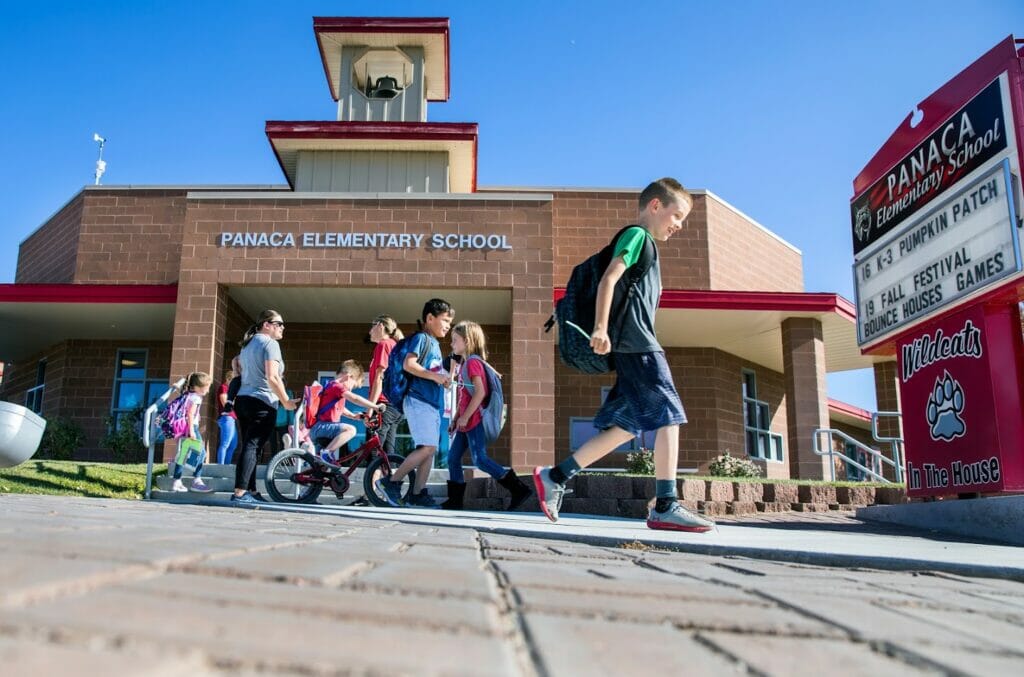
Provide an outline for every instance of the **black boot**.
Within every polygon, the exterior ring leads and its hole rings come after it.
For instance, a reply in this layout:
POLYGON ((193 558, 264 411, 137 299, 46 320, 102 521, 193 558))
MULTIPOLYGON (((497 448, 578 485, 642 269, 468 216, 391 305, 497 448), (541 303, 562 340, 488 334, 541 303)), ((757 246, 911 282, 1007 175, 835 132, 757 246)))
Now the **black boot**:
POLYGON ((503 487, 510 492, 511 496, 510 504, 507 510, 511 511, 515 510, 533 494, 532 490, 517 476, 514 470, 510 468, 508 472, 497 482, 503 487))
POLYGON ((448 499, 441 504, 441 509, 454 510, 462 510, 465 491, 466 489, 466 483, 460 483, 448 480, 447 485, 448 499))

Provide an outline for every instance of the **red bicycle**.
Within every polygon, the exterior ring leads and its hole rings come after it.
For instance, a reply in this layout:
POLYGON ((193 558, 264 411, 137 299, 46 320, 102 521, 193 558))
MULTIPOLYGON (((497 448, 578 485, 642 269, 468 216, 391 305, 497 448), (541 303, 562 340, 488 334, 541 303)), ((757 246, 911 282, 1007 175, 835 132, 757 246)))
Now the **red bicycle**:
MULTIPOLYGON (((351 485, 350 478, 356 469, 366 463, 362 481, 366 498, 373 506, 384 507, 389 505, 385 497, 379 493, 375 486, 375 481, 391 475, 404 459, 396 454, 386 455, 377 432, 381 425, 381 414, 371 409, 363 417, 367 433, 366 441, 353 452, 339 459, 337 465, 323 460, 319 456, 320 448, 329 443, 329 439, 312 440, 316 453, 300 448, 284 449, 271 459, 266 468, 266 487, 269 495, 275 502, 310 504, 315 502, 325 487, 331 489, 340 500, 351 485)), ((415 470, 409 473, 403 481, 402 494, 406 501, 411 496, 415 480, 415 470)))

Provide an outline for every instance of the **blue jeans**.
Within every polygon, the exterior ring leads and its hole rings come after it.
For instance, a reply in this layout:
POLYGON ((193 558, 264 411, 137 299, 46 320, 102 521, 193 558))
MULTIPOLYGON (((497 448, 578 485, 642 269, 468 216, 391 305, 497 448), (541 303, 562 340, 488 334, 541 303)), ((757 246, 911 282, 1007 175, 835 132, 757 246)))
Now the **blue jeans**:
POLYGON ((218 424, 220 433, 217 454, 217 460, 218 464, 227 464, 231 462, 237 447, 238 438, 236 420, 231 416, 224 414, 218 418, 218 424))
MULTIPOLYGON (((203 463, 202 459, 205 454, 205 450, 203 447, 203 442, 197 427, 194 431, 195 438, 198 442, 200 449, 200 460, 192 473, 195 478, 200 478, 203 467, 203 463)), ((176 480, 182 478, 184 466, 176 461, 172 477, 176 480)), ((183 438, 178 441, 180 455, 181 445, 191 438, 183 438)))
POLYGON ((462 464, 462 457, 468 445, 473 463, 476 467, 498 480, 507 473, 507 469, 493 460, 487 455, 485 434, 482 423, 465 432, 457 432, 450 446, 448 456, 448 465, 451 482, 465 483, 462 464))

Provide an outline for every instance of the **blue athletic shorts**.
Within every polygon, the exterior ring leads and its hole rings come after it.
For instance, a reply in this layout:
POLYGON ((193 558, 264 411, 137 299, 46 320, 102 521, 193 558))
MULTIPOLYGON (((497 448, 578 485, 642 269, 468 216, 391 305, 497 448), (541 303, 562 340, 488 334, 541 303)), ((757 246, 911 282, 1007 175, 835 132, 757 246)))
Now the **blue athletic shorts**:
POLYGON ((665 426, 686 424, 687 419, 663 351, 648 353, 615 353, 613 357, 616 371, 616 382, 594 420, 594 426, 600 430, 616 426, 636 435, 646 431, 655 431, 665 426))

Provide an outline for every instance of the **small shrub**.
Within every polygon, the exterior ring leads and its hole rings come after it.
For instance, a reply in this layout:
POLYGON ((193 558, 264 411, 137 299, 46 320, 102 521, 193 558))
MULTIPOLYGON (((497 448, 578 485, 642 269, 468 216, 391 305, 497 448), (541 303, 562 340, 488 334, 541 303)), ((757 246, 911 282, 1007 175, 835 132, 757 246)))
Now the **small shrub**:
POLYGON ((761 470, 753 461, 743 458, 734 457, 728 452, 715 458, 708 467, 708 470, 711 475, 719 477, 761 477, 761 470))
POLYGON ((101 441, 101 446, 110 449, 113 453, 114 462, 127 463, 146 459, 146 450, 142 443, 141 436, 141 422, 144 408, 140 406, 129 413, 122 414, 115 429, 113 416, 107 416, 104 422, 107 432, 101 441))
POLYGON ((83 444, 85 436, 83 429, 76 423, 68 418, 56 417, 48 420, 41 442, 37 458, 55 460, 72 460, 74 453, 83 444))
POLYGON ((632 474, 653 476, 655 473, 655 465, 652 451, 648 449, 641 449, 635 452, 629 452, 626 456, 625 469, 632 474))

